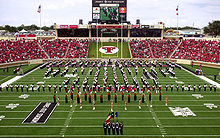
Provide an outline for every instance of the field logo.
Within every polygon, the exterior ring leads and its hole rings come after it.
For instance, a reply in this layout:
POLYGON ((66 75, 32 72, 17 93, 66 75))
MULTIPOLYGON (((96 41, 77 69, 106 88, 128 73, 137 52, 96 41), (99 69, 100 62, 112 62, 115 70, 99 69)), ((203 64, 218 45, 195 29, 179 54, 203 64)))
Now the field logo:
POLYGON ((211 108, 215 108, 219 107, 211 103, 204 103, 204 107, 205 106, 208 108, 213 109, 211 108))
POLYGON ((2 115, 0 117, 0 121, 6 117, 2 115))
POLYGON ((192 94, 192 96, 198 99, 202 98, 204 97, 200 94, 192 94))
POLYGON ((14 109, 15 108, 20 105, 18 104, 12 104, 14 103, 7 105, 6 108, 14 109))
POLYGON ((25 99, 29 97, 31 95, 24 94, 22 95, 20 95, 19 98, 21 98, 25 99))
POLYGON ((174 107, 176 108, 169 107, 170 111, 172 112, 174 116, 181 116, 185 117, 190 116, 196 116, 196 114, 195 114, 187 107, 183 108, 179 107, 174 107))
POLYGON ((114 54, 118 52, 120 50, 116 47, 112 46, 104 46, 99 49, 99 50, 101 53, 108 54, 114 54))

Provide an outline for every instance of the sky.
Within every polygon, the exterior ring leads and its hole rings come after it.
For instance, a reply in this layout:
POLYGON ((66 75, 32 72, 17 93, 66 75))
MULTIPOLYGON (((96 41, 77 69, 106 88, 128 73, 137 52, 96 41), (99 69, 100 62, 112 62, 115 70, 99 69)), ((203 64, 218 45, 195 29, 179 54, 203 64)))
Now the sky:
MULTIPOLYGON (((164 22, 166 27, 177 27, 177 22, 176 9, 179 4, 179 26, 192 26, 202 28, 208 25, 208 22, 212 22, 214 20, 220 20, 220 0, 127 0, 127 20, 134 24, 136 23, 136 19, 141 19, 141 24, 150 25, 156 24, 159 22, 164 22)), ((53 25, 54 23, 59 24, 78 24, 79 19, 83 19, 83 24, 88 24, 88 21, 92 21, 92 0, 0 0, 0 26, 5 25, 11 25, 15 26, 36 24, 36 25, 40 26, 40 15, 37 11, 39 5, 41 4, 41 22, 42 26, 46 25, 47 26, 53 25)))

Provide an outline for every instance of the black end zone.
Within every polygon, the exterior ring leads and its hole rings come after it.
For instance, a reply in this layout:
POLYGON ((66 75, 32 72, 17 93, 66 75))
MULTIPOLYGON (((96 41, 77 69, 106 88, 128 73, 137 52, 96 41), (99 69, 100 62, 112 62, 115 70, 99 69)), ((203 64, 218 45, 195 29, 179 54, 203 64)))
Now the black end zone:
POLYGON ((30 114, 26 117, 22 123, 23 124, 42 124, 46 123, 52 113, 56 107, 57 105, 56 103, 44 102, 40 102, 30 114))

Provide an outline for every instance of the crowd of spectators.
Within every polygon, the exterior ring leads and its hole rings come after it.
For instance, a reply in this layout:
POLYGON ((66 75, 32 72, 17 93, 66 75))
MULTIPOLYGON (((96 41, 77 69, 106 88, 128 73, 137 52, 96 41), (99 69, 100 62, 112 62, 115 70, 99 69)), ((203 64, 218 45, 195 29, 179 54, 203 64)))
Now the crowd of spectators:
POLYGON ((39 59, 46 58, 46 57, 45 53, 41 50, 37 44, 37 40, 33 40, 29 41, 21 40, 13 41, 8 40, 4 41, 1 41, 0 44, 0 63, 5 63, 19 61, 26 60, 39 59))
POLYGON ((182 59, 197 60, 201 61, 210 62, 219 63, 220 46, 220 42, 216 41, 199 40, 195 40, 192 39, 188 40, 183 40, 181 45, 178 48, 174 54, 171 58, 182 59))
POLYGON ((220 46, 220 42, 216 41, 198 40, 188 39, 190 40, 183 40, 181 44, 178 40, 165 40, 167 39, 162 40, 158 40, 152 39, 154 40, 141 40, 143 41, 137 40, 133 40, 129 42, 130 47, 132 56, 134 58, 171 58, 169 57, 176 59, 185 59, 202 61, 206 62, 210 62, 219 63, 220 46))

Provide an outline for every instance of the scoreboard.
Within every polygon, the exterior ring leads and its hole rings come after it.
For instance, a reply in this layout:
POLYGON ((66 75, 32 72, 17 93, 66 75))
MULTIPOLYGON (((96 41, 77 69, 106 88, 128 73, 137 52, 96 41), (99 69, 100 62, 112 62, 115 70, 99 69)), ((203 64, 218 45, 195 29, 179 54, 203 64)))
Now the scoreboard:
POLYGON ((111 24, 118 23, 127 22, 127 0, 92 0, 92 22, 95 23, 104 23, 111 24))

